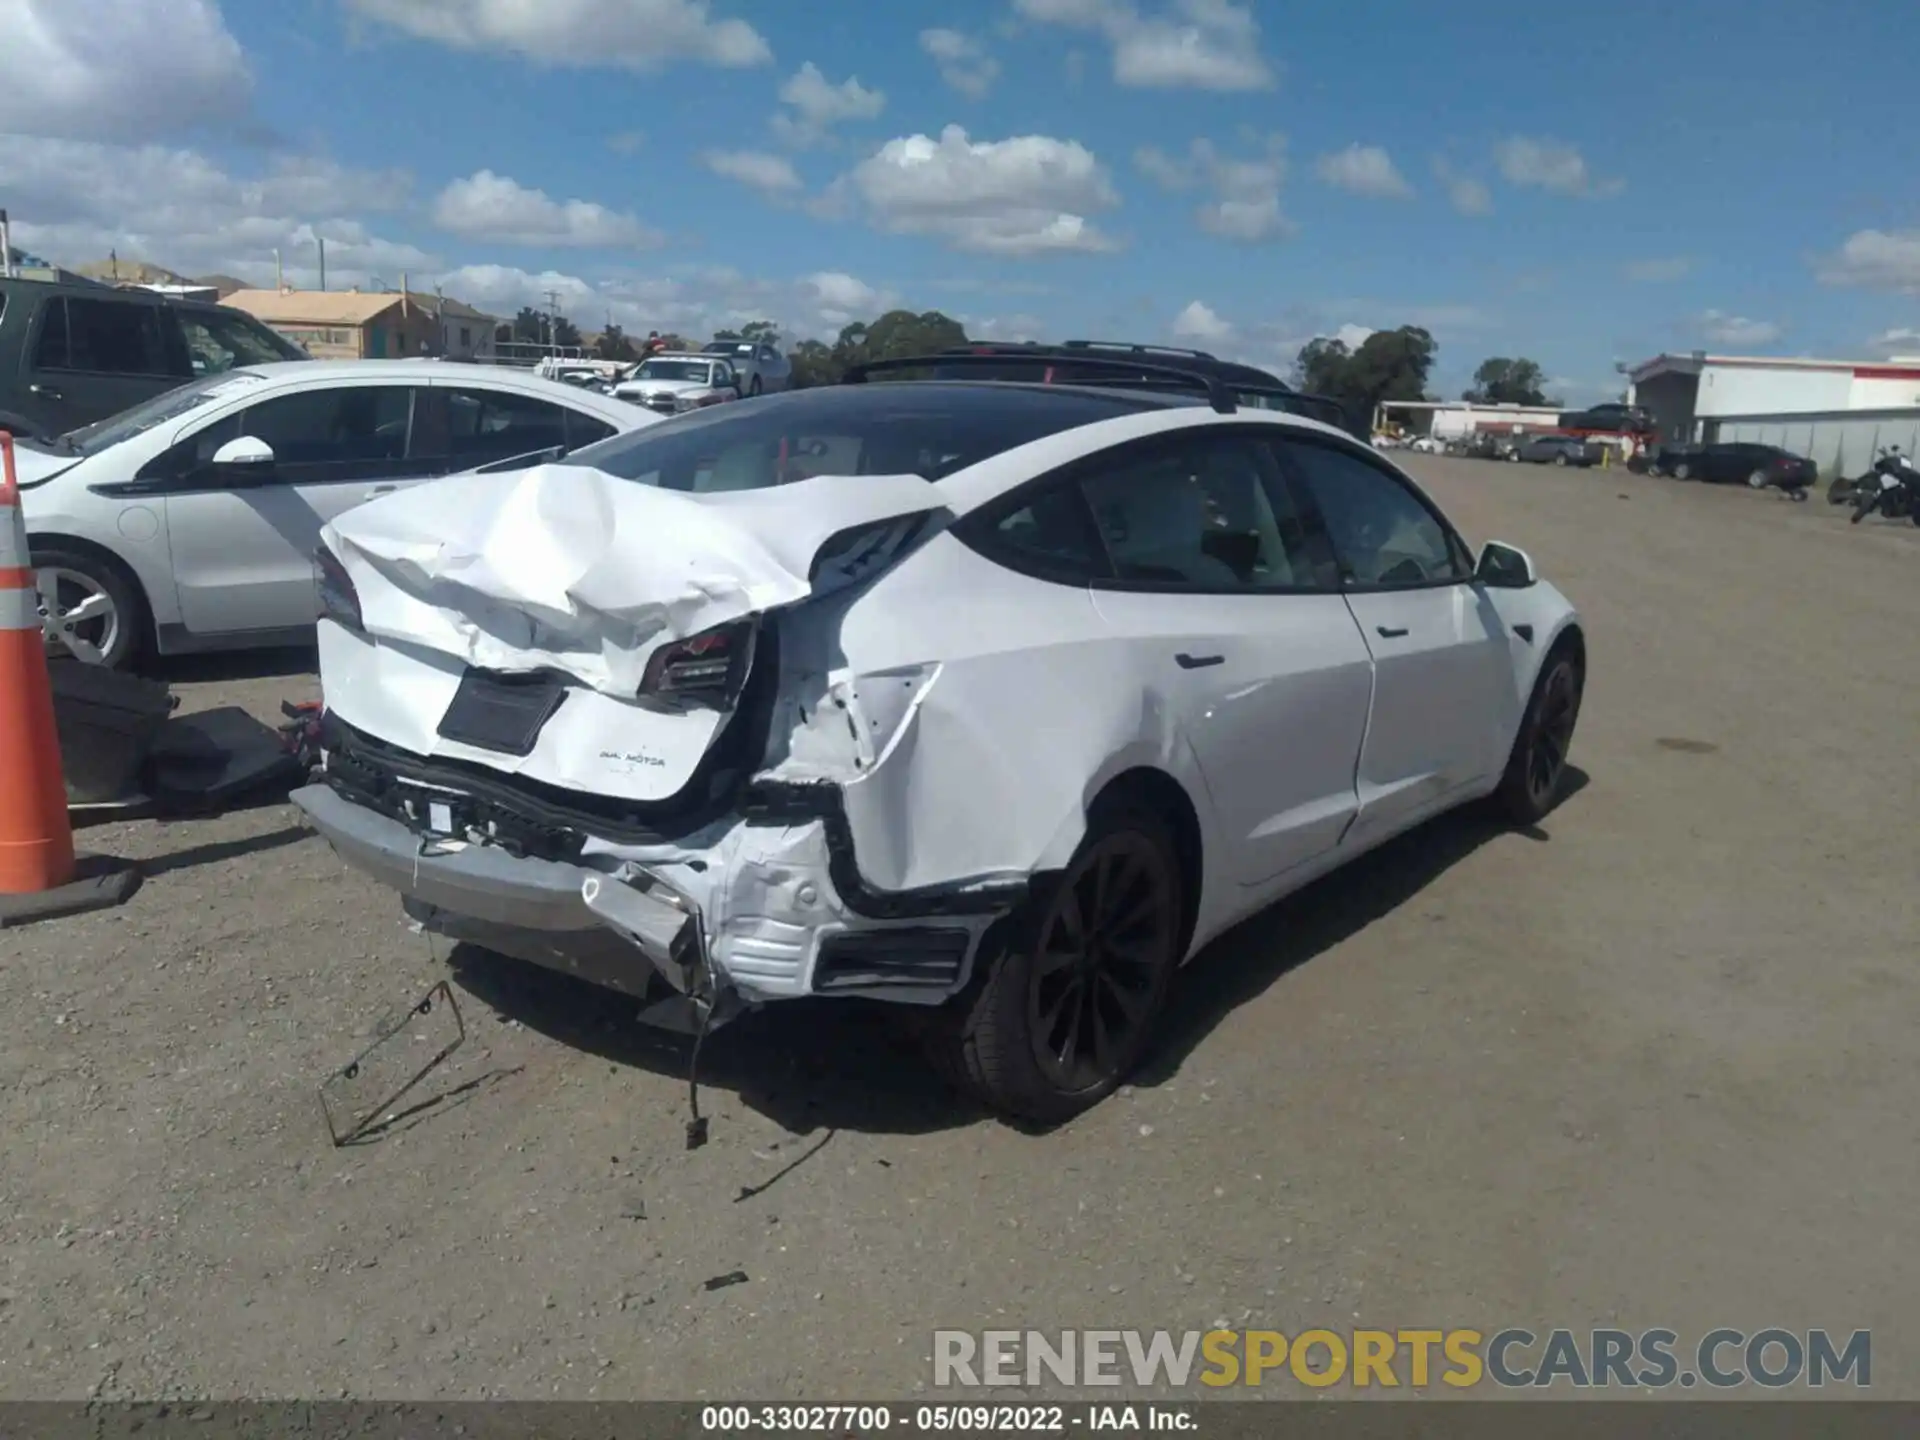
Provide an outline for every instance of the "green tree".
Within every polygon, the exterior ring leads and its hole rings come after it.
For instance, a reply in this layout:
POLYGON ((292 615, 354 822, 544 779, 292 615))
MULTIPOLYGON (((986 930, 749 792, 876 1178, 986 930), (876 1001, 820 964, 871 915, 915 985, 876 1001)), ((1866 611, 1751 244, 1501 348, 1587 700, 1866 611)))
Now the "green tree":
POLYGON ((618 324, 609 324, 595 342, 595 351, 599 359, 622 362, 634 360, 638 354, 631 340, 618 324))
POLYGON ((1419 327, 1407 326, 1372 333, 1355 349, 1336 339, 1321 337, 1309 342, 1300 352, 1295 365, 1296 384, 1305 391, 1337 400, 1355 420, 1370 419, 1380 402, 1394 400, 1423 400, 1438 346, 1429 332, 1419 327))
POLYGON ((762 319, 751 322, 742 327, 738 335, 741 340, 751 343, 761 343, 778 344, 780 329, 774 322, 762 319))
POLYGON ((962 324, 938 311, 918 313, 896 309, 870 322, 854 322, 844 327, 831 346, 815 340, 802 341, 789 355, 796 388, 838 383, 848 368, 865 362, 933 353, 968 343, 962 324))
POLYGON ((513 341, 527 343, 544 343, 547 335, 547 318, 544 313, 528 305, 519 311, 511 325, 511 337, 513 341))
POLYGON ((1552 403, 1545 398, 1545 374, 1537 362, 1524 358, 1489 357, 1474 372, 1474 386, 1461 396, 1470 403, 1538 406, 1552 403))
POLYGON ((831 348, 817 339, 807 339, 800 342, 788 356, 792 371, 792 382, 795 389, 836 383, 841 372, 831 348))
POLYGON ((556 346, 569 347, 581 347, 583 343, 581 334, 573 322, 563 316, 553 316, 549 318, 551 342, 556 346))

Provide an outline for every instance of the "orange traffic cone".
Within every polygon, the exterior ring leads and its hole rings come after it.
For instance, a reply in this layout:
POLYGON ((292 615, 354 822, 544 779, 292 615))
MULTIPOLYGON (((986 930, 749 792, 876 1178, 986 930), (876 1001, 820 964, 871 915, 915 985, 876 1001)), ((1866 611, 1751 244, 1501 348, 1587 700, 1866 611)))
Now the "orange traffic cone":
POLYGON ((76 860, 41 618, 18 489, 12 435, 0 429, 0 927, 118 905, 139 887, 138 869, 111 861, 76 860))
POLYGON ((63 887, 74 878, 75 860, 41 621, 18 490, 12 435, 0 431, 0 894, 14 895, 43 892, 63 887))

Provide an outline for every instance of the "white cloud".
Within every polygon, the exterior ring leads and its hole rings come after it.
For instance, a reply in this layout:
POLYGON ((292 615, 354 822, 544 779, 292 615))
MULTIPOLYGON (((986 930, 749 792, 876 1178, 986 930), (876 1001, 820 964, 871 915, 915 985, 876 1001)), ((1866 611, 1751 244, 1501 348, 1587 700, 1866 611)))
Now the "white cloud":
POLYGON ((1339 151, 1322 156, 1316 165, 1317 173, 1323 182, 1358 195, 1379 198, 1410 198, 1414 193, 1412 187, 1394 165, 1387 151, 1380 147, 1354 143, 1339 151))
POLYGON ((1685 278, 1694 268, 1694 261, 1689 257, 1667 257, 1643 260, 1629 264, 1626 268, 1627 278, 1638 283, 1665 283, 1685 278))
POLYGON ((823 323, 836 329, 857 321, 870 321, 890 307, 891 298, 853 276, 842 272, 817 272, 801 282, 809 290, 815 316, 823 323))
POLYGON ((545 64, 590 67, 609 66, 649 72, 681 60, 731 68, 748 68, 772 62, 772 51, 764 37, 742 19, 715 19, 709 0, 345 0, 356 13, 425 40, 458 49, 517 54, 545 64))
POLYGON ((1260 53, 1260 31, 1251 6, 1224 0, 1175 0, 1169 9, 1147 15, 1128 0, 1015 0, 1015 12, 1029 21, 1100 32, 1111 48, 1113 77, 1120 85, 1139 88, 1191 88, 1221 91, 1245 91, 1271 88, 1274 74, 1260 53))
POLYGON ((1816 267, 1819 280, 1830 285, 1851 286, 1905 293, 1920 292, 1920 230, 1896 232, 1868 229, 1852 234, 1837 251, 1820 259, 1816 267))
POLYGON ((1695 327, 1708 342, 1727 345, 1752 346, 1765 345, 1779 338, 1783 332, 1781 326, 1773 322, 1748 318, 1710 309, 1698 317, 1695 327))
POLYGON ((1172 321, 1171 332, 1177 338, 1216 344, 1230 340, 1236 335, 1233 325, 1204 303, 1194 299, 1172 321))
POLYGON ((657 330, 699 340, 719 329, 761 320, 772 320, 787 338, 832 337, 847 323, 872 320, 894 304, 896 298, 847 274, 827 271, 787 283, 752 278, 720 266, 673 273, 596 281, 557 270, 533 271, 496 265, 471 265, 435 277, 445 291, 498 315, 511 316, 524 306, 546 309, 549 291, 559 295, 559 310, 582 328, 594 331, 610 321, 634 335, 657 330))
POLYGON ((971 339, 1008 343, 1020 343, 1044 339, 1051 331, 1051 327, 1041 318, 1025 313, 1016 313, 1005 316, 984 316, 962 315, 954 317, 962 324, 971 339))
POLYGON ((1167 189, 1179 192, 1201 186, 1213 195, 1194 212, 1197 224, 1209 234, 1246 244, 1288 238, 1298 228, 1281 210, 1280 193, 1288 171, 1284 137, 1272 134, 1253 157, 1235 157, 1222 154, 1210 140, 1193 140, 1185 157, 1174 157, 1154 147, 1143 147, 1134 154, 1135 167, 1167 189))
POLYGON ((247 114, 254 82, 239 44, 228 31, 212 0, 0 0, 0 134, 96 139, 140 139, 212 122, 232 122, 247 114))
POLYGON ((888 232, 936 237, 955 249, 1010 256, 1113 249, 1116 245, 1088 218, 1119 203, 1107 172, 1092 153, 1077 142, 1037 134, 996 141, 972 141, 963 127, 949 124, 937 139, 921 133, 893 139, 835 184, 858 195, 875 225, 888 232))
POLYGON ((1495 160, 1504 178, 1513 186, 1541 189, 1560 194, 1602 197, 1618 194, 1625 186, 1620 179, 1596 180, 1583 156, 1574 146, 1550 139, 1516 136, 1502 141, 1495 149, 1495 160))
POLYGON ((971 98, 981 98, 992 87, 1000 72, 1000 64, 977 39, 957 30, 945 28, 933 28, 920 31, 919 46, 935 63, 944 82, 951 88, 971 98))
POLYGON ((822 71, 812 62, 807 62, 779 88, 779 99, 788 108, 774 115, 774 131, 788 142, 803 146, 822 142, 834 127, 844 122, 877 118, 885 108, 886 98, 883 92, 863 86, 854 75, 836 85, 828 81, 822 71))
POLYGON ((1436 158, 1433 163, 1434 174, 1446 190, 1450 204, 1460 215, 1481 216, 1490 213, 1493 207, 1490 189, 1483 180, 1456 170, 1445 158, 1436 158))
POLYGON ((784 157, 756 151, 705 152, 701 158, 702 165, 714 173, 756 190, 770 198, 792 194, 803 188, 803 182, 791 162, 784 157))
POLYGON ((440 229, 463 237, 500 243, 535 246, 613 248, 651 248, 663 243, 664 237, 631 214, 613 211, 597 203, 580 200, 555 201, 543 191, 526 187, 508 177, 485 170, 449 183, 433 203, 433 221, 440 229))
POLYGON ((1920 329, 1901 327, 1885 331, 1867 341, 1867 348, 1874 354, 1885 357, 1900 356, 1912 356, 1920 353, 1920 329))
POLYGON ((375 235, 355 214, 395 210, 408 199, 412 181, 402 172, 357 171, 320 158, 282 157, 251 176, 234 175, 196 151, 158 146, 124 146, 85 141, 15 139, 0 146, 0 189, 13 213, 15 244, 69 265, 106 258, 110 251, 193 275, 224 271, 248 280, 272 280, 274 249, 280 249, 289 281, 305 284, 314 279, 317 234, 326 237, 330 285, 360 284, 375 275, 397 284, 400 270, 421 271, 439 263, 426 251, 375 235))
POLYGON ((1336 340, 1350 350, 1358 350, 1373 334, 1378 333, 1375 329, 1350 323, 1339 325, 1329 338, 1336 340))

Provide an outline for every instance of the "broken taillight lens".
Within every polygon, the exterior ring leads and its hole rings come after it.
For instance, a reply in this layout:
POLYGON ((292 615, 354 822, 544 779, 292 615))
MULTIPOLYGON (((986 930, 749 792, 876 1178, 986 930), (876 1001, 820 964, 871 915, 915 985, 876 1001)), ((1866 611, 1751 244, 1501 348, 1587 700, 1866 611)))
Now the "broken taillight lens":
POLYGON ((322 546, 316 553, 317 588, 321 616, 356 631, 363 630, 363 619, 357 591, 342 562, 330 549, 322 546))
POLYGON ((753 626, 749 621, 721 626, 663 646, 650 657, 639 691, 640 696, 678 702, 698 702, 721 706, 731 704, 738 696, 751 661, 753 626))

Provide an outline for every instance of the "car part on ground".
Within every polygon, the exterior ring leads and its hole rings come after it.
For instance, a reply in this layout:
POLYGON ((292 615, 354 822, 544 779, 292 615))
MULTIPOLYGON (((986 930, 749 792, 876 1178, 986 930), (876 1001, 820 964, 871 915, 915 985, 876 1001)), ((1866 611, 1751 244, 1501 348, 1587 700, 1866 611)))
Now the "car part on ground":
POLYGON ((1406 475, 1328 426, 1238 404, 1213 374, 1081 356, 1079 383, 882 381, 949 355, 863 366, 848 383, 719 407, 516 474, 460 476, 348 512, 326 529, 321 588, 324 770, 293 798, 345 860, 397 891, 421 925, 669 1005, 702 1034, 739 1008, 812 995, 884 1000, 923 1016, 948 1069, 1006 1113, 1058 1121, 1109 1092, 1143 1051, 1171 969, 1231 923, 1437 812, 1497 792, 1519 765, 1524 815, 1538 818, 1558 794, 1578 698, 1553 666, 1585 651, 1574 609, 1509 546, 1473 553, 1406 475))

